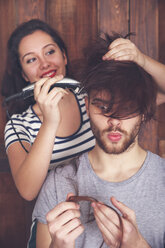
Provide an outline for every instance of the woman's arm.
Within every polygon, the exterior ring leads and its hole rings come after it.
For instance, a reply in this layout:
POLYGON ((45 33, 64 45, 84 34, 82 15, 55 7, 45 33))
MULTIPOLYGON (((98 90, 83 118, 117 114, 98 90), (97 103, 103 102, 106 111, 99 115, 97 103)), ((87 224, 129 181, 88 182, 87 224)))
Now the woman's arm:
POLYGON ((159 88, 159 90, 157 98, 157 104, 160 104, 165 102, 165 65, 155 60, 144 54, 136 47, 134 43, 127 39, 119 38, 118 38, 110 44, 109 49, 110 49, 103 57, 104 60, 108 59, 123 60, 128 60, 133 61, 135 62, 145 70, 153 77, 159 88))
POLYGON ((47 174, 51 158, 57 130, 60 122, 60 115, 58 107, 58 104, 62 97, 66 94, 64 90, 60 88, 55 88, 47 95, 50 85, 47 85, 47 90, 43 87, 41 92, 41 84, 37 85, 35 95, 37 99, 40 103, 40 108, 42 108, 42 113, 43 121, 39 131, 35 140, 32 146, 24 141, 23 143, 29 152, 30 153, 26 153, 18 141, 10 145, 8 149, 8 157, 13 177, 16 185, 22 197, 23 197, 27 200, 31 200, 36 197, 44 181, 47 174))
POLYGON ((22 147, 18 141, 9 146, 7 155, 8 155, 9 162, 11 169, 12 174, 17 188, 22 197, 26 199, 26 200, 30 200, 34 199, 37 195, 44 181, 48 171, 54 143, 55 139, 56 132, 55 128, 50 128, 43 123, 39 131, 34 143, 30 148, 30 144, 22 142, 27 150, 30 152, 27 154, 22 147))
POLYGON ((36 248, 54 248, 56 247, 52 247, 51 242, 51 237, 48 229, 48 225, 46 224, 45 224, 38 222, 37 225, 36 240, 36 248))

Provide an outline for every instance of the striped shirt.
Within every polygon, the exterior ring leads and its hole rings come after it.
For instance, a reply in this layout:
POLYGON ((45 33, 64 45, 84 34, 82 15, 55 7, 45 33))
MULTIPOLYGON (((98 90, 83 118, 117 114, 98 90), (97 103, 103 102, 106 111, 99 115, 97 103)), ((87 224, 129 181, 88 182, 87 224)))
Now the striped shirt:
MULTIPOLYGON (((56 136, 52 156, 50 163, 50 169, 58 164, 69 160, 83 152, 89 151, 93 148, 95 144, 95 140, 92 132, 90 127, 90 123, 86 111, 84 95, 75 95, 79 108, 81 117, 81 121, 79 129, 72 135, 67 137, 60 137, 56 136)), ((27 142, 31 145, 33 144, 38 133, 42 123, 38 117, 33 109, 31 105, 27 110, 21 114, 14 114, 11 118, 18 136, 16 134, 14 130, 10 119, 5 126, 5 143, 6 151, 11 144, 15 142, 19 141, 18 135, 21 141, 27 142)))

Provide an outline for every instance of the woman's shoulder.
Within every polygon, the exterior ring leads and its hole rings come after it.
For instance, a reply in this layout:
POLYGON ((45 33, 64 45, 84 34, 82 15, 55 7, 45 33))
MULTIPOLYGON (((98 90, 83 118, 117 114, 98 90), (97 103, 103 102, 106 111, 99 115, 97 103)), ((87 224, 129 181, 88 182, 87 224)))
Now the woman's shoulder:
POLYGON ((29 121, 27 120, 38 118, 34 111, 33 110, 32 106, 29 106, 24 112, 17 114, 13 114, 10 118, 10 119, 15 120, 26 121, 24 120, 29 121))
POLYGON ((5 128, 5 130, 9 128, 10 128, 11 124, 14 123, 12 124, 19 126, 17 125, 24 126, 29 126, 40 123, 40 121, 36 114, 34 112, 32 106, 29 106, 28 109, 27 109, 23 112, 19 114, 13 114, 7 122, 5 128))

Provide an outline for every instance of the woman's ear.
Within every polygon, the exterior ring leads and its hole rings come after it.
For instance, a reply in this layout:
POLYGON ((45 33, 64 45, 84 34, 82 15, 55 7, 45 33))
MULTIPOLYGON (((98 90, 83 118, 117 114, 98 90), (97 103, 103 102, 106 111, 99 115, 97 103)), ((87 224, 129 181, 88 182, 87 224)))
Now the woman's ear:
POLYGON ((67 65, 67 57, 64 51, 63 54, 65 65, 67 65))
POLYGON ((85 96, 85 103, 87 115, 89 116, 89 100, 87 96, 85 96))

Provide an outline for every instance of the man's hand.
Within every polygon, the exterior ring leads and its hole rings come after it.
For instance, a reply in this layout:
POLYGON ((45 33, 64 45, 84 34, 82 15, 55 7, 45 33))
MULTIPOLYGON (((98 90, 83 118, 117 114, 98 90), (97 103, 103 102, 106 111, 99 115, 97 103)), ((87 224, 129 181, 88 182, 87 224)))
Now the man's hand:
MULTIPOLYGON (((47 219, 48 227, 52 240, 50 247, 53 248, 74 248, 75 246, 75 241, 78 236, 84 231, 84 228, 81 223, 79 218, 80 216, 79 206, 77 203, 71 202, 67 202, 67 201, 59 204, 47 214, 47 219)), ((67 199, 72 195, 73 194, 68 194, 67 199)))
POLYGON ((97 224, 101 232, 105 243, 112 248, 119 248, 122 240, 122 228, 121 217, 111 208, 107 206, 102 203, 98 202, 95 202, 91 204, 94 209, 94 213, 97 224))
POLYGON ((119 220, 118 214, 110 208, 100 203, 91 203, 94 208, 94 212, 97 224, 103 236, 103 238, 106 244, 112 248, 135 248, 133 247, 140 248, 150 248, 150 247, 140 233, 137 226, 135 212, 122 203, 118 201, 113 197, 111 199, 112 204, 120 211, 122 215, 119 220))

